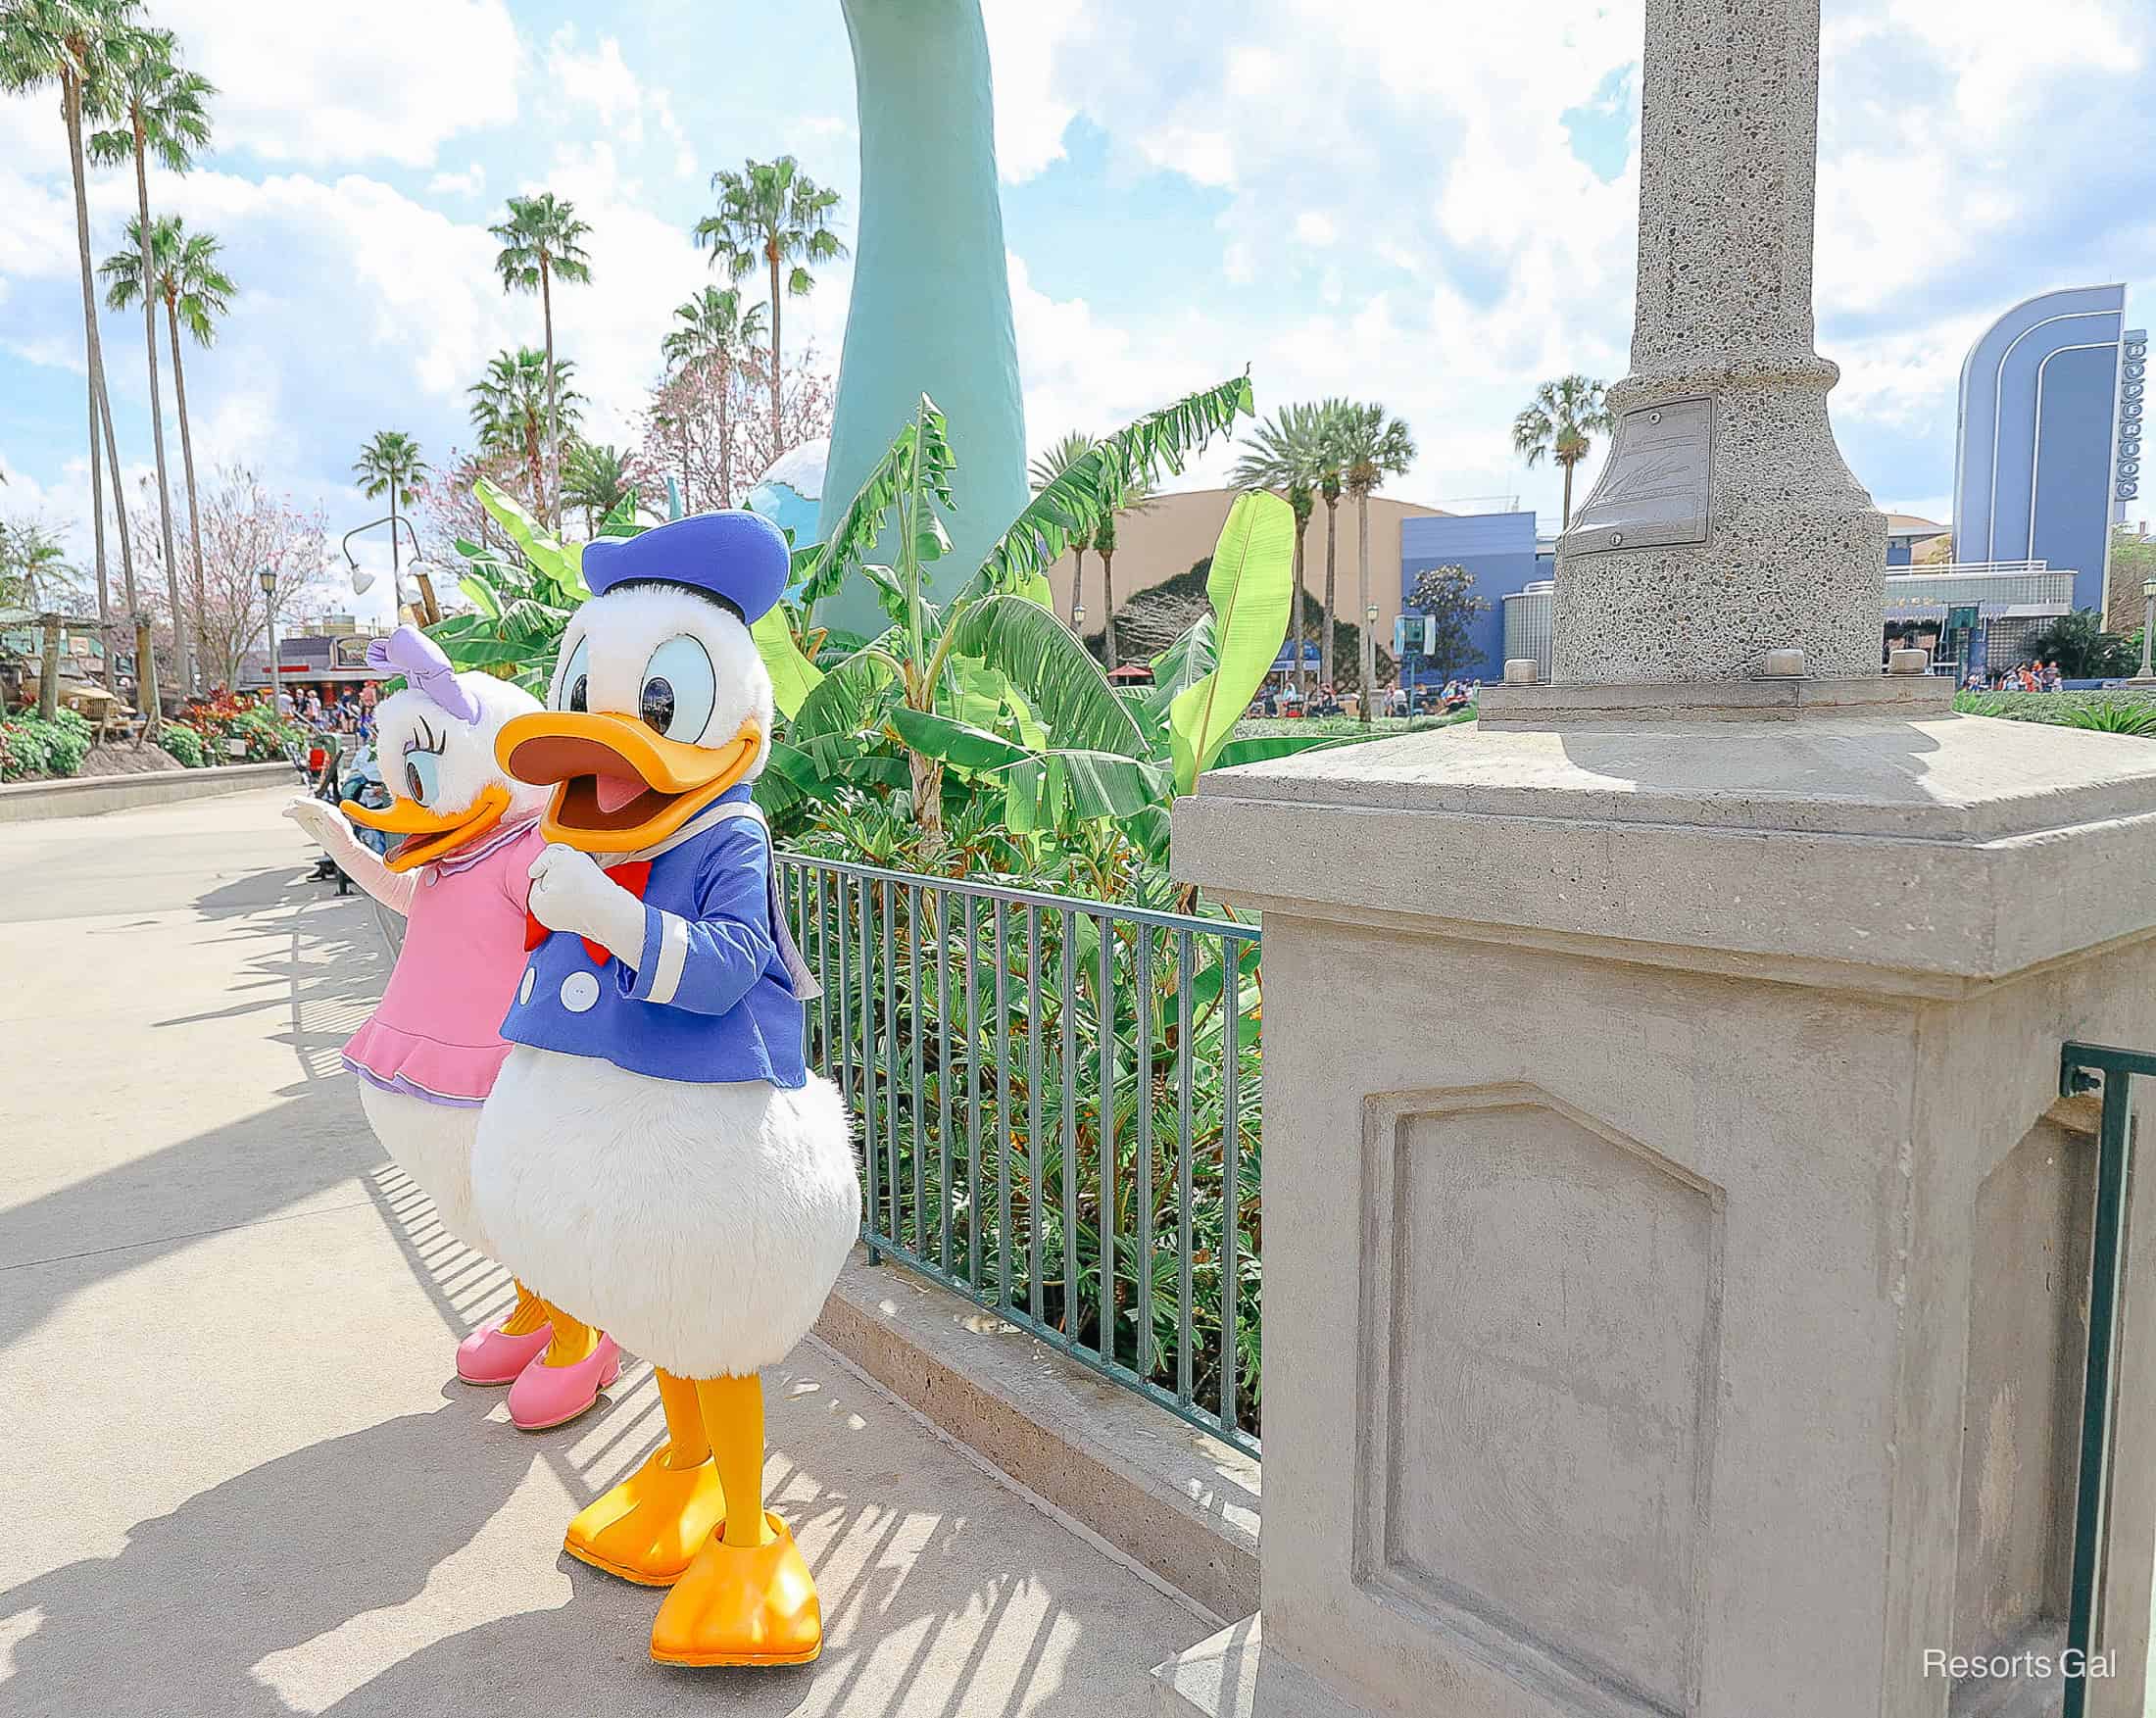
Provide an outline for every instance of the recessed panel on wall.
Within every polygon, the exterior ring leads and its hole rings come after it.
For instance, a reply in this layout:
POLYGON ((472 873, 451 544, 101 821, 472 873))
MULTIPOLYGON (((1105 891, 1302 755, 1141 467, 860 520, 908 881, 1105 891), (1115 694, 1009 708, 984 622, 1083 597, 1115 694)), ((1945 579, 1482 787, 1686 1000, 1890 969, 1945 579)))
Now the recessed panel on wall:
POLYGON ((1366 1231, 1375 1240, 1365 1300, 1366 1331, 1359 1571, 1364 1584, 1425 1611, 1497 1661, 1535 1666, 1538 1681, 1595 1693, 1593 1708, 1679 1715, 1695 1710, 1701 1620, 1699 1585, 1721 1295, 1720 1190, 1536 1088, 1508 1086, 1374 1098, 1369 1104, 1365 1166, 1366 1231))

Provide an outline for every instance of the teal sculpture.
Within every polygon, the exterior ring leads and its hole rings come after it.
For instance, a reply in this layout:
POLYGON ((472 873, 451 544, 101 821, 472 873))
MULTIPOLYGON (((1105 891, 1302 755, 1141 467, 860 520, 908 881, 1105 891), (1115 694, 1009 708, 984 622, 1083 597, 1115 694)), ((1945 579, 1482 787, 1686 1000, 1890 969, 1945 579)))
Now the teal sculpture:
MULTIPOLYGON (((956 462, 957 515, 945 518, 954 552, 931 569, 933 594, 944 598, 1027 501, 1024 422, 995 154, 993 87, 979 0, 842 0, 856 67, 860 161, 859 228, 817 535, 824 538, 925 391, 944 410, 956 462)), ((820 621, 868 634, 885 623, 867 586, 858 580, 817 610, 820 621)))

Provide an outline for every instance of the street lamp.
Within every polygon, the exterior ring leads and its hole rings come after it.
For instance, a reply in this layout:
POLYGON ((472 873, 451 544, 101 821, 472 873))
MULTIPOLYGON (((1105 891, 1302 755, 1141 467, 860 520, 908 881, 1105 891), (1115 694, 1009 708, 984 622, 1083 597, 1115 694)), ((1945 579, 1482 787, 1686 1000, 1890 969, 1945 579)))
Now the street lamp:
POLYGON ((2144 610, 2143 646, 2138 678, 2142 681, 2148 681, 2153 677, 2151 654, 2152 634, 2156 634, 2156 575, 2143 580, 2144 610))
POLYGON ((1081 604, 1073 607, 1072 614, 1072 629, 1074 633, 1082 637, 1083 630, 1087 614, 1087 609, 1081 604))
POLYGON ((280 713, 277 697, 279 685, 278 654, 274 622, 274 602, 278 576, 272 568, 265 566, 258 570, 257 579, 266 601, 266 615, 268 630, 268 663, 271 711, 273 714, 280 713))
MULTIPOLYGON (((395 527, 402 525, 411 541, 413 559, 408 569, 417 582, 420 596, 420 620, 427 625, 437 624, 441 617, 429 575, 425 570, 416 530, 408 516, 392 514, 368 522, 346 533, 341 544, 352 576, 355 595, 363 595, 372 582, 372 576, 363 572, 349 547, 352 538, 382 523, 391 523, 393 573, 401 572, 398 566, 399 544, 395 527)), ((398 578, 400 601, 402 596, 402 576, 398 578)))
POLYGON ((1362 663, 1364 682, 1358 704, 1358 720, 1364 725, 1369 725, 1373 716, 1376 692, 1375 628, 1380 616, 1379 607, 1373 603, 1366 606, 1364 614, 1362 663))

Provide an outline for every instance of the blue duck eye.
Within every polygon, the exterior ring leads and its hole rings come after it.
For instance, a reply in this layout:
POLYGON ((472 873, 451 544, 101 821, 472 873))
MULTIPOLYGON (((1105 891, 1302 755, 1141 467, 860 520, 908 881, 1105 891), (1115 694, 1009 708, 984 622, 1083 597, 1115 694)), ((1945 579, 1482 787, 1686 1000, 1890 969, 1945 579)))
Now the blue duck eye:
POLYGON ((566 666, 558 679, 556 708, 584 712, 588 707, 588 672, 589 647, 587 638, 579 641, 566 666))
POLYGON ((406 796, 420 805, 428 805, 438 790, 439 754, 412 747, 404 755, 405 777, 404 784, 406 796))
POLYGON ((648 725, 668 738, 693 745, 702 738, 715 704, 715 672, 706 649, 694 636, 682 635, 668 640, 654 652, 646 666, 640 700, 640 713, 648 725))

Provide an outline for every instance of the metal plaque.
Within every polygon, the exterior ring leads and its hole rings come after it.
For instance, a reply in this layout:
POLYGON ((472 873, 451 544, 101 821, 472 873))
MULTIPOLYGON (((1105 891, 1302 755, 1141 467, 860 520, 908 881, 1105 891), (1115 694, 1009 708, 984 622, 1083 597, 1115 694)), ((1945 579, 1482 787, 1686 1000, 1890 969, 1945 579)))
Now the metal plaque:
POLYGON ((1670 545, 1701 544, 1708 541, 1713 401, 1703 395, 1631 409, 1619 417, 1606 466, 1593 491, 1576 513, 1563 544, 1569 554, 1670 545))

